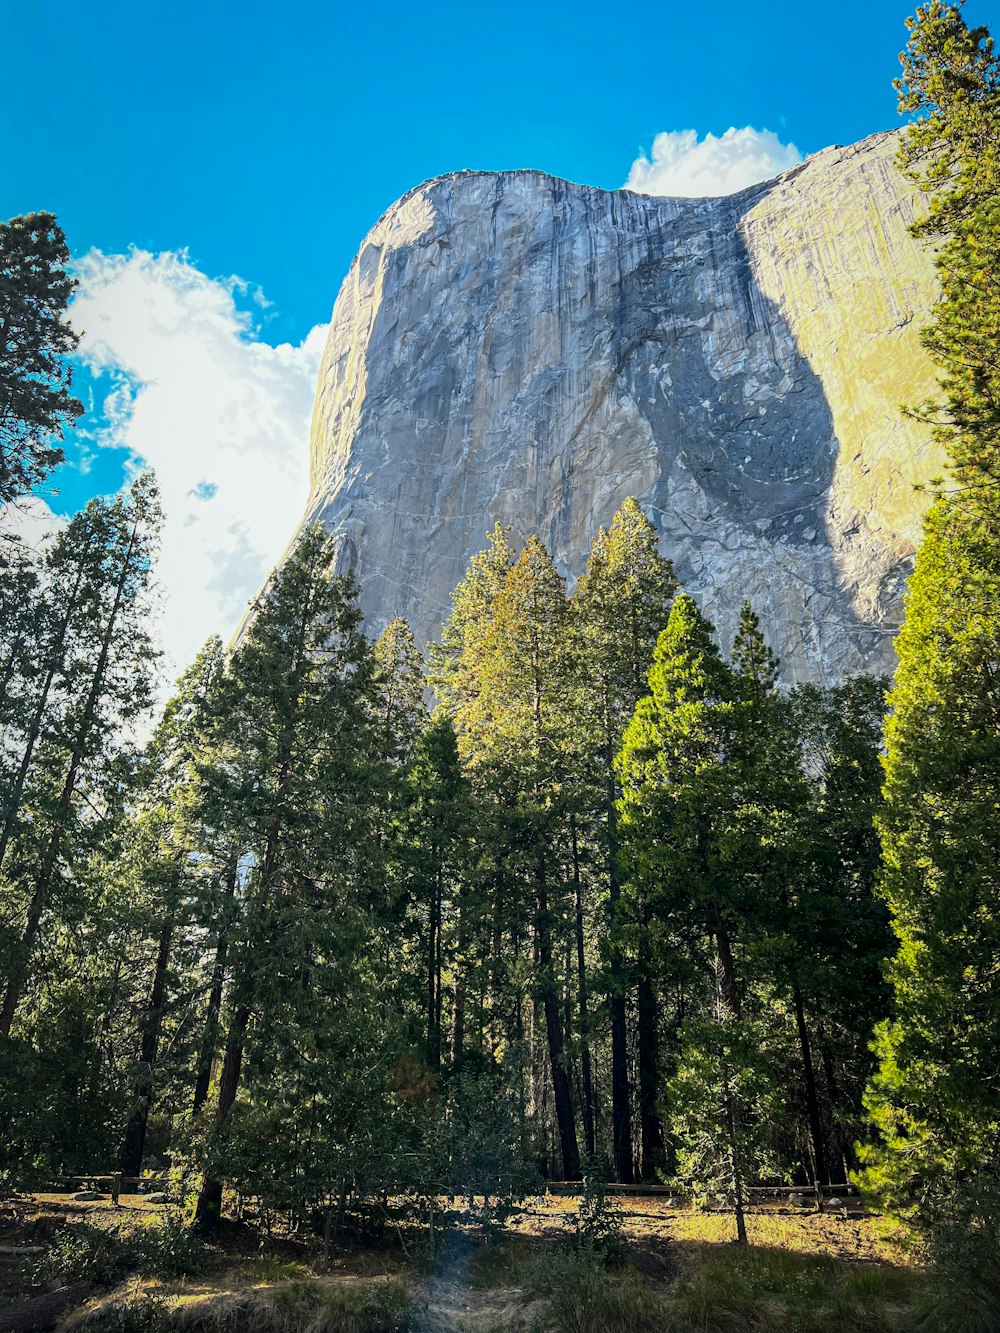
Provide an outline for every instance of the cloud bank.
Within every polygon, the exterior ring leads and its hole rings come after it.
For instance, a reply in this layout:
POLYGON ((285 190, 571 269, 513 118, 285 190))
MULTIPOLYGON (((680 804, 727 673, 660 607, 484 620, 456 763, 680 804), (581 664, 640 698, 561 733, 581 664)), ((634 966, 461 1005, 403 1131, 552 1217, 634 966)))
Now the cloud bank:
POLYGON ((678 197, 713 197, 731 194, 774 176, 802 161, 802 155, 794 144, 783 144, 772 131, 731 127, 719 137, 707 133, 701 140, 694 130, 658 133, 654 138, 650 158, 642 154, 632 163, 624 188, 640 193, 678 197))
POLYGON ((253 314, 239 306, 239 299, 267 303, 239 280, 206 277, 183 253, 108 255, 94 250, 75 266, 80 282, 71 317, 81 334, 80 355, 104 392, 102 408, 105 422, 94 443, 128 451, 131 471, 155 468, 166 518, 158 574, 163 593, 162 637, 167 669, 175 676, 212 632, 227 637, 284 548, 303 509, 307 493, 309 423, 326 326, 315 326, 301 344, 272 346, 260 337, 253 314))

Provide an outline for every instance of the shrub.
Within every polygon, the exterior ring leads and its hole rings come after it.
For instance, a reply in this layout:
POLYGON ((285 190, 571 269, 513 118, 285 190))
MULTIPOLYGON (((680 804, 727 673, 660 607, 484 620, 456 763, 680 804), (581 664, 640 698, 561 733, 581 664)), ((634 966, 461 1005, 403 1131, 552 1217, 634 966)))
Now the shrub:
POLYGON ((545 1299, 552 1328, 559 1333, 662 1333, 666 1326, 664 1305, 636 1273, 628 1271, 615 1275, 609 1273, 602 1258, 589 1249, 561 1247, 536 1258, 527 1266, 525 1276, 528 1289, 534 1297, 545 1299))
POLYGON ((92 1224, 79 1223, 66 1227, 55 1234, 51 1247, 36 1269, 36 1280, 47 1285, 58 1286, 81 1282, 97 1286, 109 1286, 119 1280, 129 1268, 128 1257, 114 1233, 92 1224))
POLYGON ((128 1247, 140 1272, 147 1276, 170 1278, 197 1275, 204 1271, 206 1256, 203 1244, 177 1212, 170 1212, 159 1225, 139 1228, 128 1235, 128 1247))
POLYGON ((584 1192, 573 1220, 573 1242, 576 1248, 589 1252, 609 1263, 619 1263, 624 1260, 627 1250, 627 1241, 624 1234, 623 1217, 616 1203, 608 1196, 605 1184, 598 1171, 589 1163, 584 1179, 584 1192))
POLYGON ((269 1294, 274 1313, 285 1316, 288 1327, 308 1327, 322 1333, 396 1333, 405 1327, 409 1298, 406 1286, 401 1282, 341 1284, 322 1283, 314 1280, 300 1279, 284 1283, 269 1294))
POLYGON ((1000 1326, 1000 1236, 980 1224, 957 1222, 939 1226, 931 1232, 928 1242, 929 1273, 928 1287, 917 1326, 923 1333, 994 1333, 1000 1326))
POLYGON ((169 1309, 161 1300, 147 1293, 130 1295, 123 1299, 105 1303, 98 1308, 74 1319, 69 1326, 77 1333, 130 1333, 167 1333, 171 1326, 169 1309))

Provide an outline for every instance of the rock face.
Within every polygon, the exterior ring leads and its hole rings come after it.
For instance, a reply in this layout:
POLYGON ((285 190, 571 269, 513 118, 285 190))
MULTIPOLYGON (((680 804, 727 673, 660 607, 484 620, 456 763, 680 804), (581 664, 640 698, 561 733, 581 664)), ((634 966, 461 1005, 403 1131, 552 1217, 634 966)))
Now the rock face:
POLYGON ((583 571, 593 536, 633 494, 656 524, 678 573, 729 643, 742 600, 752 599, 789 680, 834 680, 862 669, 890 669, 902 589, 920 533, 921 502, 912 487, 941 469, 925 429, 900 415, 899 404, 923 399, 935 383, 917 334, 936 295, 931 259, 906 231, 924 202, 893 167, 897 138, 890 134, 820 153, 774 180, 725 199, 679 200, 592 189, 530 171, 452 174, 421 185, 391 208, 368 235, 340 290, 321 368, 311 438, 311 494, 304 522, 319 518, 342 537, 341 560, 358 572, 369 633, 402 614, 421 640, 435 636, 448 612, 450 593, 494 521, 510 524, 519 539, 536 530, 570 579, 583 571))

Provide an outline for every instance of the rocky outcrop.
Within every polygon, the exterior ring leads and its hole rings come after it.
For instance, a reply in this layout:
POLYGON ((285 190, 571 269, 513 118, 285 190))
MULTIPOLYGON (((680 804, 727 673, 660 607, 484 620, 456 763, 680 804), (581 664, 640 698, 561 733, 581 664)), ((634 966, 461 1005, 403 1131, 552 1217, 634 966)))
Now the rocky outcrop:
POLYGON ((789 679, 835 679, 862 669, 889 669, 903 586, 920 532, 921 501, 913 486, 941 469, 925 430, 898 411, 933 389, 933 374, 917 337, 936 293, 930 258, 907 232, 923 201, 895 169, 896 137, 881 134, 853 147, 828 149, 774 180, 725 199, 679 200, 592 189, 534 172, 460 173, 429 181, 394 204, 367 237, 338 295, 321 370, 312 428, 311 491, 305 522, 319 517, 342 537, 342 561, 356 566, 370 633, 403 614, 421 639, 435 636, 448 610, 450 593, 494 520, 510 524, 518 538, 537 530, 570 578, 583 571, 592 538, 626 496, 635 495, 654 520, 682 581, 729 639, 743 598, 755 603, 789 679))

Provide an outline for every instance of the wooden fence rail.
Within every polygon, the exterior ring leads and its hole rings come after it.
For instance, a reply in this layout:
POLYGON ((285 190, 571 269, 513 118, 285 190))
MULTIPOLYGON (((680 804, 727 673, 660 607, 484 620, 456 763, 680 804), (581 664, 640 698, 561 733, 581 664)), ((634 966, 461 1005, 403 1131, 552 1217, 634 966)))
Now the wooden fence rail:
POLYGON ((135 1188, 141 1184, 149 1186, 163 1186, 168 1182, 164 1173, 152 1173, 141 1176, 126 1176, 121 1173, 84 1173, 77 1175, 61 1175, 50 1177, 49 1182, 58 1188, 90 1185, 95 1191, 103 1188, 111 1194, 113 1203, 117 1206, 123 1188, 131 1187, 135 1188))

